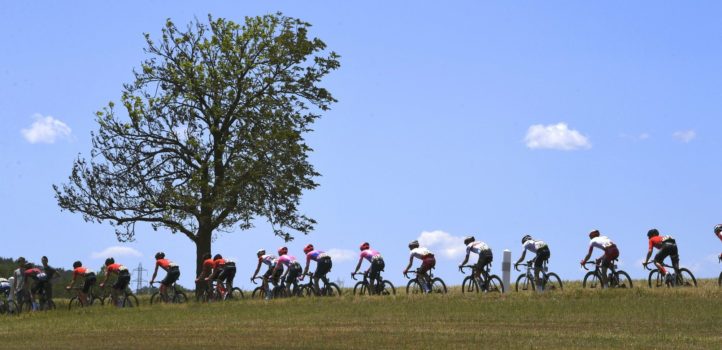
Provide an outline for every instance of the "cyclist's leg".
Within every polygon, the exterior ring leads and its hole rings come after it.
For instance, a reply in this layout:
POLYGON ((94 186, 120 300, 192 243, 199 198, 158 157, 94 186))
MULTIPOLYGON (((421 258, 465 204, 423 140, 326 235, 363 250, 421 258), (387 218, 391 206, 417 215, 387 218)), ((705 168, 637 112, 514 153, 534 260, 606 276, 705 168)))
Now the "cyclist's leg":
POLYGON ((493 261, 493 255, 491 250, 487 250, 480 252, 479 256, 479 260, 477 264, 477 269, 480 271, 476 274, 480 274, 483 275, 483 279, 485 284, 490 279, 486 270, 486 266, 493 261))
POLYGON ((669 247, 666 245, 659 250, 659 252, 655 255, 654 260, 655 265, 660 272, 660 273, 663 277, 666 276, 667 272, 665 267, 663 266, 663 262, 666 257, 669 256, 669 247))
POLYGON ((321 290, 319 283, 319 280, 322 280, 324 282, 324 286, 328 285, 327 273, 331 271, 332 265, 332 261, 330 257, 325 257, 318 260, 316 270, 314 273, 314 282, 316 290, 319 291, 321 290))
POLYGON ((679 260, 678 249, 676 244, 671 244, 669 250, 669 254, 672 264, 673 267, 676 274, 679 275, 679 260))

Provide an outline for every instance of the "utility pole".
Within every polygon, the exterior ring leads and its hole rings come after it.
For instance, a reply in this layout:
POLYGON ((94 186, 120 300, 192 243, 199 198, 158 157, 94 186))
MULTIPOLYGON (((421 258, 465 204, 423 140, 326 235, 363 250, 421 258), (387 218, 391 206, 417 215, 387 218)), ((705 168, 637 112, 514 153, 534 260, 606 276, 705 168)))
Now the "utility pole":
POLYGON ((132 271, 137 272, 136 276, 137 276, 135 281, 136 283, 136 294, 140 294, 140 290, 143 286, 143 273, 148 271, 149 270, 143 268, 141 263, 140 262, 137 268, 132 271))

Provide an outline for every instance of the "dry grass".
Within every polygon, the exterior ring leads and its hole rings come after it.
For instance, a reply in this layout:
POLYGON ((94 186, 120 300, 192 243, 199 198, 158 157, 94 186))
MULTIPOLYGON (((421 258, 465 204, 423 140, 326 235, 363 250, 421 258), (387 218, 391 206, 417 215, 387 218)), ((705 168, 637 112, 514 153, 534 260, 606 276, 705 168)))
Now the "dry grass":
POLYGON ((334 299, 290 299, 267 302, 248 300, 223 304, 146 305, 136 309, 91 308, 79 310, 29 314, 14 318, 0 317, 0 336, 4 348, 126 348, 199 348, 209 346, 227 346, 233 348, 341 348, 345 349, 434 348, 444 347, 504 349, 508 348, 535 349, 583 348, 718 349, 722 346, 722 336, 719 331, 722 326, 722 291, 710 281, 705 281, 698 289, 658 290, 646 289, 599 291, 580 290, 577 284, 570 285, 563 293, 491 295, 462 295, 456 289, 446 296, 346 297, 334 299))

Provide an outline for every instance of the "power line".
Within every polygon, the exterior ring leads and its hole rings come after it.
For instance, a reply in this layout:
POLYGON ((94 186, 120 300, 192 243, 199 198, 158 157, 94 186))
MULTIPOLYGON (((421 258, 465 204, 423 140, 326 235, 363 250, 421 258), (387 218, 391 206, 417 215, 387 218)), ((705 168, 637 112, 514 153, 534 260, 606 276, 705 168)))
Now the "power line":
POLYGON ((132 271, 137 272, 136 276, 137 276, 135 281, 133 282, 136 282, 136 294, 140 294, 140 289, 143 288, 143 281, 144 283, 143 277, 143 273, 148 271, 149 270, 143 268, 141 263, 140 262, 137 268, 132 271))

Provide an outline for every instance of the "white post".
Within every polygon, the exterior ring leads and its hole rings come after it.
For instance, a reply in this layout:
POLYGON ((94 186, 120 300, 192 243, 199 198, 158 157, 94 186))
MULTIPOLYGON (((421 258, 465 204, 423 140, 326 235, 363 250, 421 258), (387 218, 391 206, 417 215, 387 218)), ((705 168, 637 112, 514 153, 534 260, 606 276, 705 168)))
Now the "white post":
POLYGON ((504 288, 505 293, 511 290, 511 251, 506 248, 503 252, 502 273, 502 277, 504 288))
POLYGON ((8 297, 8 300, 12 301, 14 299, 15 291, 15 278, 13 277, 8 278, 8 280, 10 284, 10 293, 8 297))

